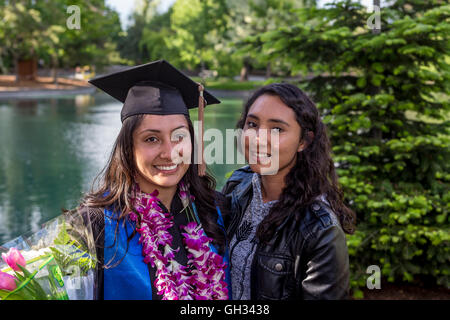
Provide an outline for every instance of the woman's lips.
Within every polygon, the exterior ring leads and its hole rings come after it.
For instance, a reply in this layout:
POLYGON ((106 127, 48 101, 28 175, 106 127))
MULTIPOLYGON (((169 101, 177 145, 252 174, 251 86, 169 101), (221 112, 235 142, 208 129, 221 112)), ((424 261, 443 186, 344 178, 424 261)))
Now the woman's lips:
POLYGON ((178 169, 178 164, 173 164, 171 165, 154 165, 155 168, 160 172, 164 174, 170 174, 175 173, 178 169))
POLYGON ((251 153, 251 157, 250 159, 256 160, 257 163, 266 164, 268 164, 271 160, 271 154, 263 153, 251 153))

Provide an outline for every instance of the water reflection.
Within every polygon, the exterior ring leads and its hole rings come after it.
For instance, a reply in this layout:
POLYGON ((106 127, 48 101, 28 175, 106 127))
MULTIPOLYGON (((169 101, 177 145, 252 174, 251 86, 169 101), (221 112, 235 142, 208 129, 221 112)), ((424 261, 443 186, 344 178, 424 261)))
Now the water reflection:
MULTIPOLYGON (((62 208, 71 208, 77 205, 84 192, 89 190, 93 180, 105 164, 121 126, 120 115, 121 104, 106 95, 99 93, 93 95, 71 96, 47 99, 0 100, 0 242, 4 242, 29 231, 36 231, 42 223, 60 214, 62 208)), ((242 101, 222 99, 222 104, 207 107, 205 114, 205 129, 216 128, 222 131, 225 138, 225 129, 234 127, 241 109, 242 101)), ((242 165, 216 165, 209 166, 217 180, 217 190, 223 186, 226 173, 242 165)), ((191 115, 193 120, 197 119, 195 110, 191 115)))

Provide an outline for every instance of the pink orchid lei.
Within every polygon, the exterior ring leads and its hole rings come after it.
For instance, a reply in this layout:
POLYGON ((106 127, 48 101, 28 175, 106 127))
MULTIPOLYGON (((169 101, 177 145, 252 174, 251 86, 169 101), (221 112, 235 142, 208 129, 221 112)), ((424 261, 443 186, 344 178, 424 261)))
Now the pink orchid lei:
MULTIPOLYGON (((164 300, 228 300, 228 291, 225 279, 225 270, 226 266, 221 256, 211 251, 209 245, 212 239, 206 236, 200 224, 191 221, 185 226, 181 226, 184 243, 188 253, 188 266, 180 265, 174 258, 174 253, 180 249, 172 249, 172 236, 168 231, 174 224, 172 215, 168 212, 164 212, 158 204, 158 191, 148 194, 140 191, 139 187, 136 183, 133 200, 137 213, 130 211, 129 216, 132 221, 138 222, 138 214, 140 218, 140 226, 135 229, 140 235, 139 243, 143 246, 142 252, 145 262, 156 268, 155 285, 158 295, 162 295, 164 300)), ((179 195, 185 208, 189 205, 188 189, 181 181, 179 195)))

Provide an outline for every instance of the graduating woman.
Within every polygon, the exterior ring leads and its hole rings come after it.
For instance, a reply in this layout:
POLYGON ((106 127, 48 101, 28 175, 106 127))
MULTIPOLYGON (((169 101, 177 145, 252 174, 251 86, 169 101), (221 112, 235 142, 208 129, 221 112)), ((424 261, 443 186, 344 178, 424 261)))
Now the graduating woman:
POLYGON ((246 160, 250 165, 235 171, 222 190, 231 203, 231 221, 227 229, 230 242, 230 258, 233 299, 265 299, 276 300, 309 299, 347 299, 349 284, 349 265, 345 234, 353 232, 355 220, 354 213, 344 205, 333 162, 330 155, 330 144, 325 127, 313 102, 298 87, 288 84, 280 83, 266 86, 255 92, 245 106, 237 127, 242 129, 246 160))
POLYGON ((85 196, 79 209, 92 228, 97 247, 98 265, 96 299, 153 299, 157 300, 190 299, 228 299, 228 278, 226 239, 223 227, 222 213, 223 209, 220 193, 215 192, 215 182, 205 171, 204 163, 194 165, 194 132, 188 109, 199 106, 201 118, 205 103, 212 104, 220 102, 196 83, 165 61, 161 60, 91 80, 92 84, 124 103, 121 113, 122 126, 114 145, 109 161, 104 169, 98 188, 85 196))

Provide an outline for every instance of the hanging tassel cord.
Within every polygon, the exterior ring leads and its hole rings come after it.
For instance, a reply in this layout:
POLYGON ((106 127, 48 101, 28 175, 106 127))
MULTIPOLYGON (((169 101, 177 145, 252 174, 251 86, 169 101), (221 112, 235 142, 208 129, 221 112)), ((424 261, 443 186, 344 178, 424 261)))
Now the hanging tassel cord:
POLYGON ((199 153, 200 153, 198 158, 199 160, 198 171, 199 176, 204 176, 206 173, 206 164, 204 160, 204 154, 203 156, 204 146, 204 141, 203 137, 204 133, 204 110, 206 106, 206 101, 204 98, 204 87, 200 82, 198 88, 199 92, 198 115, 198 121, 200 122, 199 133, 199 153))

